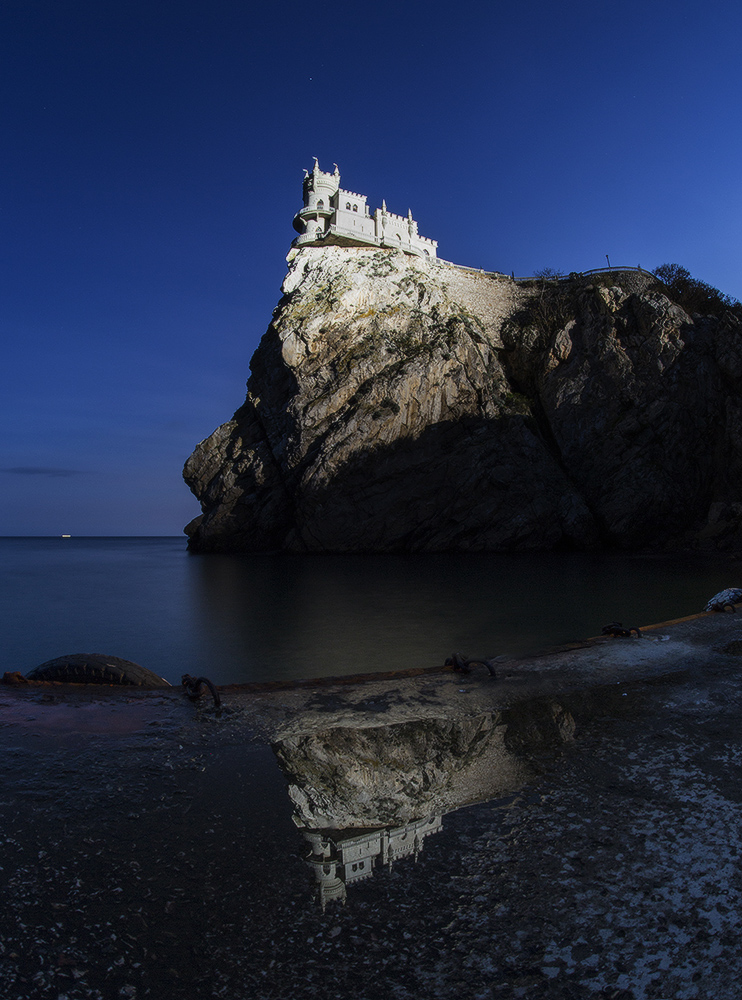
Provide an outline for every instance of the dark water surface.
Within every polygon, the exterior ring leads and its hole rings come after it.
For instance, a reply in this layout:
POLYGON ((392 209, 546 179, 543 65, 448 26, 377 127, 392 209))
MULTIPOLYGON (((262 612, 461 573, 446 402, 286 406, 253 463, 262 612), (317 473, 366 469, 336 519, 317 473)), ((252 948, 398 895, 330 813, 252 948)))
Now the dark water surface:
POLYGON ((686 556, 646 557, 606 554, 502 554, 328 555, 265 554, 240 556, 188 555, 181 537, 163 538, 0 538, 3 633, 0 669, 26 672, 50 658, 74 652, 101 652, 133 660, 178 684, 182 673, 205 674, 217 683, 336 675, 438 665, 455 650, 473 656, 528 653, 547 646, 596 634, 611 620, 639 626, 696 613, 717 590, 742 584, 742 567, 726 560, 686 556))

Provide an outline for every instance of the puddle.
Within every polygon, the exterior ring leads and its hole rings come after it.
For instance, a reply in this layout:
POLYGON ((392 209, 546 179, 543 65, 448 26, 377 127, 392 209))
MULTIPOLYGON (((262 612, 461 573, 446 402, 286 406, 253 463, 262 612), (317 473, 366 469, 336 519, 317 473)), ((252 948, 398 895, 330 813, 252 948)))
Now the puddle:
MULTIPOLYGON (((428 718, 391 725, 339 726, 321 729, 273 743, 273 750, 287 781, 293 821, 309 846, 304 860, 314 876, 316 897, 324 910, 329 900, 346 901, 348 886, 400 861, 419 858, 428 838, 443 831, 444 816, 465 806, 510 796, 539 774, 544 758, 552 758, 574 740, 577 723, 568 701, 540 698, 523 702, 501 712, 488 712, 467 718, 428 718)), ((629 693, 611 688, 571 697, 576 710, 584 717, 603 710, 623 714, 638 700, 638 691, 629 693)))
POLYGON ((11 707, 8 703, 3 707, 11 709, 0 714, 0 724, 17 726, 34 731, 63 736, 71 734, 106 734, 113 737, 134 733, 152 725, 164 724, 163 717, 168 714, 172 704, 159 699, 130 701, 122 696, 103 702, 92 701, 88 702, 63 700, 54 695, 43 695, 21 706, 16 700, 11 707))

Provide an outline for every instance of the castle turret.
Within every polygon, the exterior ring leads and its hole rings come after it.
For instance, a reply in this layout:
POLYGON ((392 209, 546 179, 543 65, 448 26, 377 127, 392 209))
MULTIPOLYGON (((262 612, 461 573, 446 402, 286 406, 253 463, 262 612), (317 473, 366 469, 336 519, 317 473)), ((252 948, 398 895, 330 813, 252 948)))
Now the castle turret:
POLYGON ((340 174, 336 163, 334 173, 328 173, 321 170, 316 156, 312 173, 305 172, 303 186, 303 207, 294 218, 293 225, 300 236, 309 236, 312 240, 323 237, 329 227, 329 221, 337 205, 336 196, 339 188, 340 174))
POLYGON ((328 901, 338 900, 344 905, 346 898, 346 890, 345 883, 337 872, 337 860, 334 849, 328 839, 317 830, 303 833, 312 846, 312 853, 305 859, 307 864, 314 870, 316 888, 319 899, 324 912, 328 901))

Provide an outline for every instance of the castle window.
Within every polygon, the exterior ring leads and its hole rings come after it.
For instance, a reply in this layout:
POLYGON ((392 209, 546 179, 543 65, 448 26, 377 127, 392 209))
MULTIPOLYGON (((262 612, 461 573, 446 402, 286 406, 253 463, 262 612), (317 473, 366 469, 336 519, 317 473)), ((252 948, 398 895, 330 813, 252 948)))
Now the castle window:
POLYGON ((319 226, 316 228, 315 235, 318 236, 322 236, 324 231, 323 232, 323 227, 319 226))
POLYGON ((353 212, 357 212, 357 206, 355 203, 353 206, 353 212))
POLYGON ((319 199, 317 203, 317 208, 320 209, 324 209, 324 203, 323 199, 319 199))
POLYGON ((351 203, 349 202, 347 202, 345 207, 347 211, 351 209, 351 203))

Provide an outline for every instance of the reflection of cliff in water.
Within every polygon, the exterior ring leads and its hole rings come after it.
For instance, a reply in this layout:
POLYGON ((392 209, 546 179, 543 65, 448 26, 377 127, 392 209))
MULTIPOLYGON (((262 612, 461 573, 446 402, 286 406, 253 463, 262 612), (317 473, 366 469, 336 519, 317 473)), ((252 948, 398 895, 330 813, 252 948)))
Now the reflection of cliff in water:
POLYGON ((411 856, 417 859, 426 837, 442 829, 442 816, 465 805, 501 797, 518 789, 535 773, 528 757, 535 751, 571 740, 575 726, 573 716, 557 701, 538 699, 498 712, 466 718, 419 719, 386 726, 369 725, 359 728, 340 726, 289 737, 272 747, 289 782, 288 792, 294 807, 293 819, 312 848, 306 860, 314 872, 319 897, 323 907, 329 899, 344 899, 347 885, 373 874, 374 869, 411 856))

